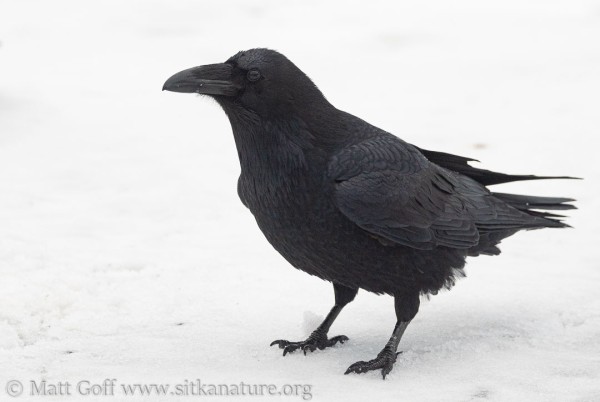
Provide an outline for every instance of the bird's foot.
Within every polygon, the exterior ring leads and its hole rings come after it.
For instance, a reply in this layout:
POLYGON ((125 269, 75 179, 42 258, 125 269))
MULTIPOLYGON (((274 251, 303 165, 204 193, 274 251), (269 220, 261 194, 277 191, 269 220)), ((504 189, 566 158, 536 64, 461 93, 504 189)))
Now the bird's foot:
POLYGON ((366 362, 364 361, 360 361, 353 364, 348 368, 344 374, 348 374, 352 372, 360 374, 373 370, 381 369, 383 380, 390 373, 397 358, 397 356, 402 352, 397 352, 390 349, 384 348, 377 356, 375 359, 366 362))
POLYGON ((270 346, 278 345, 280 349, 283 349, 283 356, 296 350, 301 349, 306 356, 307 351, 313 352, 317 349, 322 350, 328 347, 334 346, 338 342, 342 344, 350 339, 343 335, 327 338, 326 334, 316 329, 305 341, 293 342, 285 340, 276 340, 271 343, 270 346))

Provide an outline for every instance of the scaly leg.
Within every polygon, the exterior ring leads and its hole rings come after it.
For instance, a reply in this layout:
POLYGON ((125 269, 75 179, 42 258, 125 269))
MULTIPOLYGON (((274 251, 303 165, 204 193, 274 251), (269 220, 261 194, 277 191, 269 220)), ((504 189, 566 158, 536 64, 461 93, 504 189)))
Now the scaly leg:
POLYGON ((395 295, 395 306, 397 321, 392 335, 387 343, 375 359, 366 362, 360 361, 353 364, 346 370, 345 375, 352 372, 359 373, 363 373, 373 370, 381 369, 384 380, 386 375, 390 373, 396 360, 398 354, 397 349, 402 336, 408 325, 413 318, 417 314, 420 302, 418 293, 413 293, 409 294, 395 295))
POLYGON ((323 322, 319 326, 305 341, 293 342, 285 340, 277 340, 272 342, 269 346, 278 345, 283 351, 283 356, 298 349, 302 349, 305 355, 309 351, 313 352, 317 349, 321 350, 334 345, 338 342, 343 343, 349 339, 343 335, 327 338, 327 334, 331 326, 345 305, 351 302, 356 296, 358 289, 349 288, 339 284, 334 283, 335 304, 323 322))

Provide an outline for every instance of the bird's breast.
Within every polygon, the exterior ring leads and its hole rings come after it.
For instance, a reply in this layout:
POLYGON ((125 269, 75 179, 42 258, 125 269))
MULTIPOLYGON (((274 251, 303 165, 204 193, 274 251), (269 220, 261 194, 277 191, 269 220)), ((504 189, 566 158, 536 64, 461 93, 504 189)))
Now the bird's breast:
POLYGON ((242 202, 253 214, 257 219, 276 226, 288 224, 299 219, 306 219, 315 208, 322 208, 325 201, 322 193, 315 190, 319 183, 313 178, 300 175, 290 176, 251 176, 242 174, 238 181, 238 194, 242 202))

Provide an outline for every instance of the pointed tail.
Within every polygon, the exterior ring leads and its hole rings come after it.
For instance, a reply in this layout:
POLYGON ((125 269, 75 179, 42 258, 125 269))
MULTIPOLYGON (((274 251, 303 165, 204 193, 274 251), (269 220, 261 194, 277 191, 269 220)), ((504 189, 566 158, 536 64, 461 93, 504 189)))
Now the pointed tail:
POLYGON ((436 164, 449 170, 468 176, 481 184, 487 186, 517 181, 537 180, 548 179, 579 179, 579 178, 567 176, 546 176, 524 175, 513 175, 495 172, 488 170, 476 168, 467 163, 473 161, 478 162, 478 160, 441 152, 419 149, 427 159, 436 164))
POLYGON ((547 210, 567 210, 578 209, 573 205, 568 203, 576 201, 570 198, 556 197, 545 197, 521 195, 492 192, 493 196, 500 199, 515 208, 535 217, 543 218, 545 226, 550 227, 571 227, 557 218, 562 218, 565 216, 547 212, 547 210))

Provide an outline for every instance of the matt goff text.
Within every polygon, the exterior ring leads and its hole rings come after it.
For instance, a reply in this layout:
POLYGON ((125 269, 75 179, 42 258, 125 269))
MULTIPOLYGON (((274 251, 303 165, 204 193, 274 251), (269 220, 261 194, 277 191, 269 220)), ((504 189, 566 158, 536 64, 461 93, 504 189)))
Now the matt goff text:
POLYGON ((164 396, 168 395, 177 396, 227 396, 231 395, 242 396, 296 396, 304 400, 312 400, 312 386, 308 384, 286 384, 282 385, 270 384, 251 384, 242 382, 231 384, 218 384, 204 383, 200 379, 192 380, 185 380, 181 383, 176 384, 154 383, 119 383, 117 379, 106 379, 96 382, 85 380, 75 382, 66 381, 50 382, 43 380, 37 381, 33 380, 23 383, 17 380, 11 380, 6 383, 5 390, 9 396, 18 397, 24 394, 30 396, 68 396, 72 395, 89 396, 164 396))

